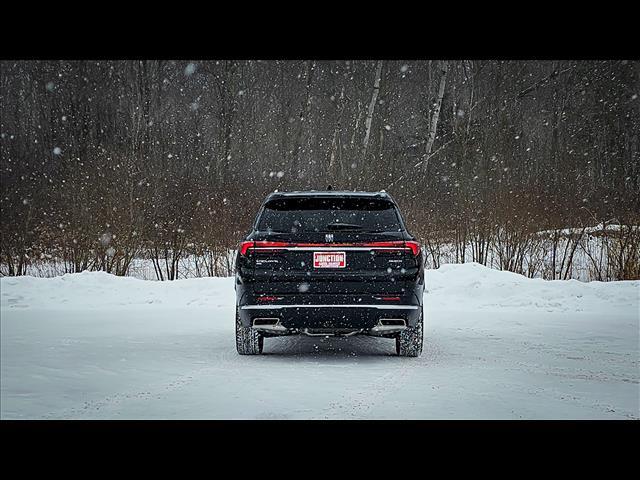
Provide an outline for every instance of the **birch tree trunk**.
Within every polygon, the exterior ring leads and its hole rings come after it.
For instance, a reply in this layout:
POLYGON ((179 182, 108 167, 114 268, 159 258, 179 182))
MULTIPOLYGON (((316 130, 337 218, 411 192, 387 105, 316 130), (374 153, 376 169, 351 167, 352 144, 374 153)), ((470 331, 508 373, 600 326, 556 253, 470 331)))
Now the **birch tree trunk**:
POLYGON ((330 174, 334 176, 336 168, 337 145, 338 141, 338 135, 341 129, 342 125, 342 118, 344 110, 344 94, 345 88, 343 84, 338 102, 338 111, 336 123, 333 134, 332 141, 330 149, 329 170, 330 174))
POLYGON ((365 122, 365 136, 363 142, 362 159, 365 159, 368 151, 371 127, 373 115, 377 99, 379 93, 381 74, 383 63, 380 59, 377 63, 376 73, 371 101, 368 108, 367 116, 365 122))
POLYGON ((430 123, 427 142, 424 155, 423 166, 425 173, 428 169, 428 163, 432 150, 437 130, 437 126, 445 88, 448 69, 448 62, 443 60, 442 70, 442 74, 439 85, 438 95, 432 117, 430 123))
POLYGON ((357 148, 355 145, 355 140, 358 129, 362 115, 362 111, 361 107, 362 105, 359 100, 357 103, 357 114, 349 146, 350 153, 355 156, 355 153, 357 148))
POLYGON ((312 101, 311 92, 313 81, 313 77, 316 65, 315 61, 311 62, 305 62, 306 68, 306 80, 305 99, 299 116, 300 122, 296 143, 293 169, 294 174, 298 172, 302 162, 303 142, 308 141, 308 136, 304 136, 309 134, 312 101))

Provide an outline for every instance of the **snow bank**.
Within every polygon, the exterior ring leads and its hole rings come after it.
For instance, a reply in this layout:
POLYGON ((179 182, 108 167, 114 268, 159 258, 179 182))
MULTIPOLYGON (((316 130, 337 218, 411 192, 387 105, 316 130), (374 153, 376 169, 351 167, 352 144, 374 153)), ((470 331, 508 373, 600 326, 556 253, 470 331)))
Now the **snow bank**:
POLYGON ((599 282, 595 281, 586 283, 575 280, 545 280, 537 278, 532 279, 512 272, 495 270, 476 263, 444 264, 438 270, 427 270, 427 301, 437 307, 466 308, 492 310, 504 309, 515 310, 521 309, 534 310, 538 309, 550 312, 604 312, 614 309, 637 311, 640 299, 640 281, 599 282))
POLYGON ((235 297, 233 286, 234 278, 206 277, 162 282, 141 280, 130 277, 120 277, 104 272, 85 272, 50 278, 26 277, 5 277, 0 279, 1 298, 0 308, 43 308, 56 310, 101 309, 114 309, 146 307, 217 307, 234 303, 235 297))
MULTIPOLYGON (((593 312, 611 309, 637 309, 640 295, 640 281, 610 282, 588 282, 532 279, 511 272, 494 270, 477 263, 442 265, 439 269, 426 271, 426 302, 437 307, 484 309, 537 309, 560 312, 593 312)), ((0 306, 8 309, 31 308, 59 310, 96 309, 124 309, 146 307, 209 307, 231 306, 235 303, 234 278, 205 277, 164 282, 139 280, 131 277, 119 277, 103 272, 84 272, 77 274, 67 274, 55 278, 19 277, 0 278, 1 297, 0 306)))
MULTIPOLYGON (((608 224, 600 223, 596 225, 584 228, 584 233, 589 234, 602 234, 622 231, 630 229, 634 231, 640 230, 640 226, 636 225, 630 225, 608 224)), ((550 236, 559 233, 562 235, 573 235, 583 233, 583 228, 566 228, 558 230, 549 230, 539 231, 538 235, 546 235, 550 236)))

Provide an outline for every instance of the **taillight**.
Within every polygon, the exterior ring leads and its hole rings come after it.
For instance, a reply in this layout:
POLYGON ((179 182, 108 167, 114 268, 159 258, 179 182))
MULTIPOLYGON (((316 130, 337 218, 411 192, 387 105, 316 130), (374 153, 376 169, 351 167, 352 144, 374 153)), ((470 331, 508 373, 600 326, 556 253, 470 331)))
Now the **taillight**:
POLYGON ((416 241, 388 241, 386 242, 371 242, 363 244, 365 246, 371 247, 374 249, 378 248, 387 250, 398 249, 410 249, 415 257, 420 253, 420 244, 416 241))
POLYGON ((291 248, 303 248, 316 247, 320 249, 324 248, 357 247, 367 247, 376 250, 388 251, 410 249, 415 257, 420 253, 420 244, 415 241, 400 241, 387 241, 369 242, 361 243, 357 242, 353 243, 330 243, 326 244, 312 243, 292 243, 273 241, 244 241, 240 244, 239 253, 244 256, 248 254, 251 249, 258 249, 262 251, 277 251, 288 247, 291 248))
POLYGON ((378 248, 385 249, 393 248, 394 249, 400 249, 404 246, 402 241, 379 241, 377 242, 367 242, 362 244, 363 246, 370 247, 374 249, 378 248))
POLYGON ((260 248, 260 250, 278 250, 290 245, 292 244, 284 242, 264 241, 245 241, 241 243, 239 251, 242 256, 247 255, 250 249, 256 248, 260 248))
POLYGON ((240 255, 245 256, 246 256, 248 249, 253 247, 255 242, 253 241, 244 241, 240 243, 239 251, 240 255))
POLYGON ((406 240, 405 245, 411 249, 414 256, 415 256, 419 255, 421 250, 420 245, 417 241, 407 241, 406 240))

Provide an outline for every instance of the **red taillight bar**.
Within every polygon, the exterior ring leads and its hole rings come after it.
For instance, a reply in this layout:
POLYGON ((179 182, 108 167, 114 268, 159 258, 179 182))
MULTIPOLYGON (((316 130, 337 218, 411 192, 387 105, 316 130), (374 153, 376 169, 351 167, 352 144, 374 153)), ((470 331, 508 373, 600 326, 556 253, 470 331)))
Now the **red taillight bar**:
POLYGON ((239 253, 243 256, 247 254, 249 249, 257 248, 262 249, 271 249, 276 250, 280 248, 293 247, 316 247, 320 248, 335 247, 369 247, 373 249, 380 248, 385 248, 410 249, 416 257, 420 252, 420 246, 418 242, 414 241, 403 241, 398 241, 363 242, 357 243, 294 243, 271 241, 245 241, 240 244, 239 253))
POLYGON ((262 241, 245 241, 240 244, 239 252, 243 256, 247 254, 248 250, 256 247, 263 248, 271 248, 276 249, 279 247, 286 247, 296 245, 290 243, 284 242, 262 241))
POLYGON ((255 243, 254 241, 242 241, 240 245, 239 250, 239 254, 243 256, 247 254, 248 249, 253 247, 255 243))
POLYGON ((413 255, 416 256, 420 254, 421 249, 420 244, 416 241, 406 241, 405 243, 407 247, 409 247, 412 251, 413 255))

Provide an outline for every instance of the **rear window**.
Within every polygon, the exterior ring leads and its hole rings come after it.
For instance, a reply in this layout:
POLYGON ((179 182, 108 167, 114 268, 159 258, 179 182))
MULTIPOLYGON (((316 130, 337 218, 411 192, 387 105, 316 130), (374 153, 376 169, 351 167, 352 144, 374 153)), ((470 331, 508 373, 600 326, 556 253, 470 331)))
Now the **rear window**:
POLYGON ((387 200, 379 199, 355 198, 284 198, 274 200, 266 204, 259 219, 257 227, 258 231, 270 231, 287 233, 306 232, 322 232, 345 231, 380 232, 402 231, 395 205, 387 200))

